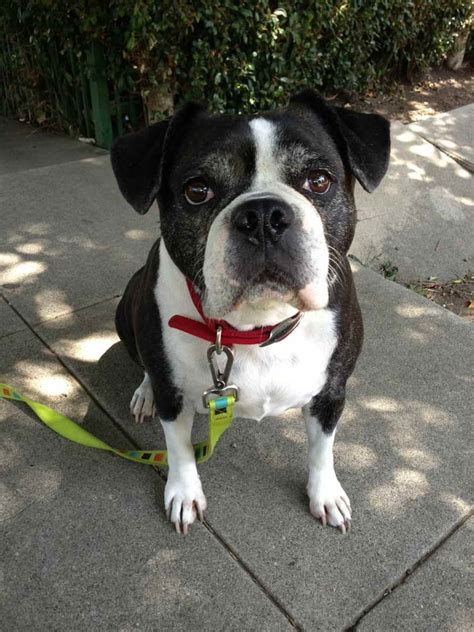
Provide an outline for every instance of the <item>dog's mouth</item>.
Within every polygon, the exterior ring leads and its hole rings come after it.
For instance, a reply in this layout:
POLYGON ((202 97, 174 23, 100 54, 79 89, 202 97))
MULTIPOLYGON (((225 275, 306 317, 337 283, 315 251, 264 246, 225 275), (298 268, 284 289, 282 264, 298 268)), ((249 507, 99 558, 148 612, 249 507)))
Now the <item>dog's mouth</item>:
POLYGON ((237 309, 245 304, 250 304, 254 307, 264 310, 273 308, 277 302, 279 304, 283 303, 291 306, 300 311, 311 311, 323 307, 311 284, 307 284, 303 287, 298 287, 297 283, 287 275, 277 270, 267 270, 255 277, 252 281, 241 288, 235 287, 235 295, 232 308, 237 309))

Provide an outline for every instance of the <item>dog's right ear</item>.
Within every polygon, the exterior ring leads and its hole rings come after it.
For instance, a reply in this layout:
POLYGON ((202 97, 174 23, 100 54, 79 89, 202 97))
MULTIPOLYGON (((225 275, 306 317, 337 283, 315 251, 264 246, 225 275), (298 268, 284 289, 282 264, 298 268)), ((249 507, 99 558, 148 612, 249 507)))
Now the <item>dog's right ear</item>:
POLYGON ((390 122, 377 114, 368 114, 355 112, 342 108, 332 106, 312 90, 305 90, 291 98, 290 103, 306 107, 313 111, 331 132, 348 167, 366 191, 371 192, 379 185, 388 168, 390 153, 390 122))
POLYGON ((144 214, 148 211, 160 190, 163 168, 166 157, 167 149, 175 136, 190 119, 206 109, 196 103, 189 103, 179 110, 174 117, 147 127, 137 132, 130 133, 118 138, 111 149, 111 157, 112 167, 121 192, 129 204, 140 214, 144 214))

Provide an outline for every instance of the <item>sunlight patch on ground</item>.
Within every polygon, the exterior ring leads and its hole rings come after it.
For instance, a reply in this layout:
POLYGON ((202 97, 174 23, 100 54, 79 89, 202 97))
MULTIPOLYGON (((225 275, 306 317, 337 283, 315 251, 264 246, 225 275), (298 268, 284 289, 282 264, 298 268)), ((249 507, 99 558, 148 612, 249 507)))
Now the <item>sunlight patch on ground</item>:
POLYGON ((306 443, 306 436, 304 430, 302 433, 300 427, 296 428, 292 425, 290 426, 282 426, 281 431, 282 436, 293 443, 298 444, 302 444, 306 443))
POLYGON ((36 293, 34 299, 36 306, 37 315, 40 320, 44 320, 49 318, 51 305, 54 305, 58 312, 59 313, 63 312, 65 314, 72 311, 73 307, 67 301, 67 297, 64 291, 57 289, 45 289, 36 293))
POLYGON ((22 259, 17 255, 13 253, 0 253, 0 265, 5 266, 13 265, 19 263, 22 259))
POLYGON ((20 228, 25 232, 31 234, 40 236, 49 234, 51 231, 50 224, 43 222, 39 222, 41 223, 30 224, 25 227, 20 228))
POLYGON ((426 334, 418 331, 412 330, 408 330, 407 328, 406 336, 407 334, 407 338, 420 343, 428 342, 430 337, 426 334))
POLYGON ((428 451, 414 448, 402 448, 397 450, 400 455, 411 467, 424 469, 428 470, 437 467, 440 463, 439 458, 429 452, 428 451))
POLYGON ((132 229, 130 230, 129 230, 124 233, 125 237, 126 237, 133 240, 148 240, 150 239, 150 235, 148 232, 141 229, 132 229))
POLYGON ((470 173, 466 170, 457 165, 454 171, 455 175, 466 180, 471 178, 472 177, 470 173))
POLYGON ((375 452, 369 447, 355 443, 339 441, 335 443, 336 465, 346 470, 357 471, 368 469, 375 466, 377 459, 375 452))
POLYGON ((89 250, 96 250, 101 251, 107 250, 111 246, 98 243, 94 241, 88 237, 79 236, 75 236, 62 236, 58 238, 58 241, 63 244, 79 246, 80 247, 89 250))
POLYGON ((23 254, 28 254, 28 255, 41 253, 44 249, 44 244, 37 242, 29 242, 27 243, 21 244, 15 247, 15 250, 23 254))
POLYGON ((12 266, 11 268, 2 273, 2 283, 16 283, 28 281, 34 281, 38 275, 46 271, 47 267, 45 263, 33 261, 24 261, 12 266))
POLYGON ((464 222, 468 220, 459 202, 457 202, 455 196, 445 187, 441 186, 437 186, 430 189, 429 193, 432 204, 432 208, 445 220, 449 222, 464 222))
POLYGON ((403 143, 417 142, 416 141, 420 139, 418 138, 416 134, 407 129, 404 129, 401 133, 394 135, 394 138, 399 141, 403 143))
POLYGON ((392 515, 396 515, 406 511, 406 503, 411 500, 414 500, 422 496, 426 495, 429 489, 429 484, 424 474, 415 470, 407 469, 395 469, 393 477, 393 482, 376 487, 369 492, 369 500, 372 507, 381 513, 387 513, 392 515))
POLYGON ((441 500, 450 506, 459 516, 463 516, 470 511, 471 511, 472 507, 470 503, 457 496, 446 493, 441 494, 441 500))
POLYGON ((455 423, 455 418, 447 412, 438 407, 432 406, 426 403, 419 403, 417 406, 417 412, 418 418, 424 422, 427 425, 444 428, 451 426, 455 423))
POLYGON ((45 376, 37 379, 37 383, 39 387, 40 392, 46 396, 70 395, 73 391, 71 383, 65 378, 61 376, 45 376))
POLYGON ((375 410, 381 412, 396 412, 400 410, 399 403, 395 400, 385 397, 374 397, 370 398, 366 398, 363 403, 365 407, 371 410, 375 410))
POLYGON ((76 341, 64 341, 65 352, 70 356, 79 360, 90 362, 97 362, 109 348, 119 340, 115 333, 107 332, 105 333, 92 335, 76 341))
POLYGON ((420 318, 424 317, 431 312, 435 312, 437 311, 428 304, 421 306, 416 306, 409 303, 404 304, 396 305, 395 310, 397 314, 405 318, 411 319, 420 318))

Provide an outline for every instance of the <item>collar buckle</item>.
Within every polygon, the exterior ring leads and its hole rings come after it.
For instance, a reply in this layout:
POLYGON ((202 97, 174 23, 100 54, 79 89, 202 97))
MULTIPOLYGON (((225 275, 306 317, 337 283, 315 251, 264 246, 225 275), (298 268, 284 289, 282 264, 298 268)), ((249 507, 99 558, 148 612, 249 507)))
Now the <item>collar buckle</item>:
POLYGON ((279 323, 271 330, 267 340, 259 344, 259 347, 265 347, 280 341, 289 335, 299 324, 304 315, 303 311, 298 313, 284 320, 279 323))

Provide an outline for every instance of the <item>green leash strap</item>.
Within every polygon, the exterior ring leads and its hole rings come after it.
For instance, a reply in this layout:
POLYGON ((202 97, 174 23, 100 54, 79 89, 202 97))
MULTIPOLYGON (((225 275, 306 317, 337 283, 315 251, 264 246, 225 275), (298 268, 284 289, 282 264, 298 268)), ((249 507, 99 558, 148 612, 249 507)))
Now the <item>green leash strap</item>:
MULTIPOLYGON (((139 463, 165 467, 167 463, 167 450, 129 450, 113 448, 65 416, 42 404, 23 396, 6 384, 0 383, 0 399, 4 399, 18 401, 26 404, 46 426, 64 438, 84 446, 111 452, 123 458, 139 463)), ((235 396, 228 396, 212 400, 208 402, 209 413, 208 438, 194 445, 196 463, 206 462, 212 455, 221 436, 232 422, 235 396)))

